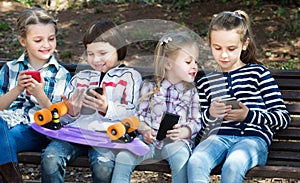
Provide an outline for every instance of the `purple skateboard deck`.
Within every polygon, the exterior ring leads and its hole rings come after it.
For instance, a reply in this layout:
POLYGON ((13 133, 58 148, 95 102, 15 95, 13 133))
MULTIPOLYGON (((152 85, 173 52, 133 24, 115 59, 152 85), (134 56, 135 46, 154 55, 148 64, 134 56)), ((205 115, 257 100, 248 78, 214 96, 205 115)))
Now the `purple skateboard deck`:
POLYGON ((74 143, 93 146, 98 147, 110 148, 115 149, 124 149, 129 151, 139 156, 142 156, 148 153, 150 150, 149 146, 147 146, 144 142, 137 138, 136 138, 131 142, 128 143, 114 142, 110 139, 106 133, 88 130, 78 128, 69 126, 65 126, 58 130, 53 130, 46 128, 42 127, 35 123, 31 125, 34 130, 40 133, 53 138, 62 140, 74 143))

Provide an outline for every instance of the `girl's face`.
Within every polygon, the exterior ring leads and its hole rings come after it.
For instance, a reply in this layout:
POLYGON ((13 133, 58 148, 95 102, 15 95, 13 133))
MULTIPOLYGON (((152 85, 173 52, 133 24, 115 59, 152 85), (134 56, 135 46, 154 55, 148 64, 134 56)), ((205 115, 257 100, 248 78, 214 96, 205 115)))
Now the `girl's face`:
POLYGON ((166 71, 166 79, 172 83, 172 84, 176 84, 183 81, 188 82, 193 82, 197 73, 198 69, 197 61, 198 59, 199 51, 197 47, 196 46, 192 46, 188 47, 189 46, 184 46, 182 49, 178 50, 176 55, 167 60, 165 65, 166 71))
POLYGON ((237 33, 237 29, 235 29, 227 31, 228 30, 215 30, 211 32, 211 47, 214 58, 219 65, 222 71, 225 72, 229 72, 241 67, 245 65, 240 59, 240 57, 242 50, 246 50, 247 46, 247 44, 243 44, 241 41, 241 35, 237 33))
POLYGON ((56 47, 56 38, 55 29, 53 24, 33 24, 28 26, 28 29, 26 33, 26 38, 21 37, 20 35, 18 38, 20 43, 27 51, 29 59, 29 63, 33 65, 37 65, 40 63, 46 63, 51 55, 52 55, 56 47))
POLYGON ((106 72, 111 69, 115 67, 119 64, 118 60, 118 56, 116 48, 111 45, 110 43, 106 42, 94 42, 96 43, 87 44, 87 59, 89 64, 94 70, 102 72, 106 72))

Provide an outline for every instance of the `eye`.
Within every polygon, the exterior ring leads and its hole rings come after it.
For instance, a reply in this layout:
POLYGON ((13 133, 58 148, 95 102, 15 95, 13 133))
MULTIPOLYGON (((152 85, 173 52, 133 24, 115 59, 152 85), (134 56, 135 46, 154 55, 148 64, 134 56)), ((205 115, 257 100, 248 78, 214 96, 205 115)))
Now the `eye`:
POLYGON ((93 56, 95 54, 91 52, 88 52, 87 55, 89 56, 93 56))
POLYGON ((53 37, 50 37, 49 40, 51 41, 53 41, 57 38, 53 37))
POLYGON ((101 54, 100 55, 104 56, 105 55, 109 52, 103 51, 99 53, 101 54))
POLYGON ((215 45, 214 49, 217 50, 221 50, 221 47, 216 47, 215 45))
POLYGON ((41 42, 41 39, 37 39, 35 40, 33 41, 37 43, 41 42))

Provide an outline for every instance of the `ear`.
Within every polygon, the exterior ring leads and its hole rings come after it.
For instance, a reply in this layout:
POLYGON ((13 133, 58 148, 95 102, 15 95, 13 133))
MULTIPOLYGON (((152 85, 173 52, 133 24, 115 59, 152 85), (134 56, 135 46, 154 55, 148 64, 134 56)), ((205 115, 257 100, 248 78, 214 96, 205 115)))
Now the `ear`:
POLYGON ((250 42, 250 39, 248 37, 247 39, 243 45, 242 50, 244 50, 244 52, 247 48, 250 42))
POLYGON ((165 62, 165 66, 166 70, 171 70, 173 65, 169 60, 166 60, 165 62))
POLYGON ((20 36, 18 36, 18 40, 20 44, 24 47, 26 47, 26 42, 25 38, 24 38, 20 36))

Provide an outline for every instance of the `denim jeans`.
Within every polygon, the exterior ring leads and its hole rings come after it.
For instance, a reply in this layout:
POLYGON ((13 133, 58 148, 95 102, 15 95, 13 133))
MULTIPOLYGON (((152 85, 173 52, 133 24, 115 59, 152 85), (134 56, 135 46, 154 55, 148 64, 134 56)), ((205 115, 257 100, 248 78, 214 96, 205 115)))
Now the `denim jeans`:
POLYGON ((0 150, 1 154, 0 159, 0 165, 10 162, 18 162, 17 157, 17 153, 23 151, 42 151, 42 149, 46 147, 46 146, 49 142, 49 139, 45 136, 33 130, 30 125, 19 124, 10 129, 8 127, 6 121, 4 121, 0 116, 0 150))
POLYGON ((114 165, 115 154, 112 150, 104 148, 96 148, 89 146, 77 144, 59 140, 53 140, 44 151, 42 154, 41 169, 41 177, 43 183, 63 183, 67 164, 75 160, 78 156, 87 155, 89 156, 90 166, 92 173, 94 183, 100 183, 111 182, 111 178, 114 165))
POLYGON ((112 179, 112 183, 123 183, 130 182, 130 178, 133 170, 134 170, 135 166, 144 160, 152 158, 159 160, 163 159, 167 160, 170 165, 172 176, 172 183, 177 183, 175 182, 182 183, 187 182, 187 163, 190 155, 190 151, 188 146, 185 142, 181 141, 178 141, 166 144, 165 144, 161 150, 157 149, 151 143, 150 148, 151 149, 149 153, 143 156, 137 156, 133 154, 128 151, 122 151, 117 154, 115 162, 115 166, 112 179))
POLYGON ((194 150, 192 154, 188 163, 188 179, 189 183, 208 183, 210 180, 210 173, 213 168, 223 162, 221 177, 221 183, 242 183, 243 180, 248 170, 257 165, 265 165, 267 160, 268 152, 268 147, 265 141, 259 137, 251 136, 241 136, 211 135, 205 140, 199 144, 194 150))

